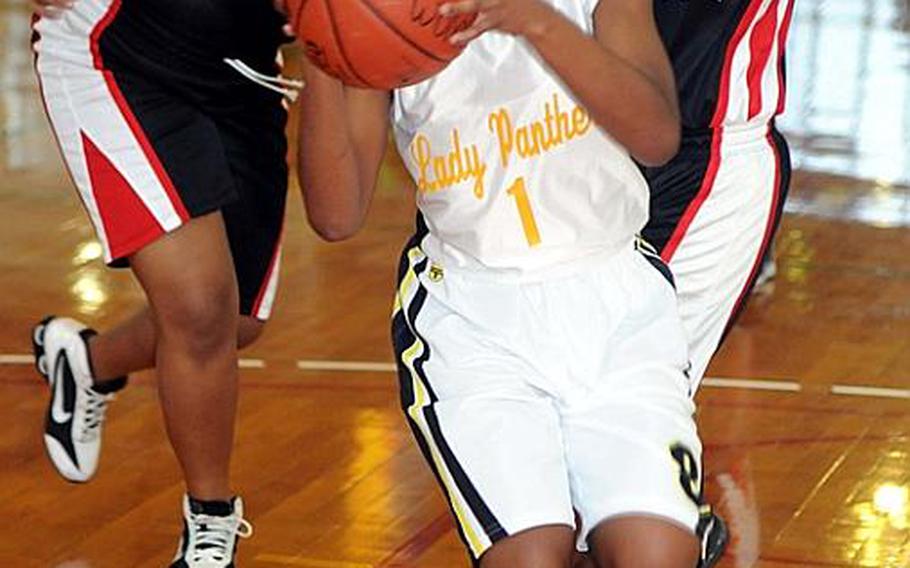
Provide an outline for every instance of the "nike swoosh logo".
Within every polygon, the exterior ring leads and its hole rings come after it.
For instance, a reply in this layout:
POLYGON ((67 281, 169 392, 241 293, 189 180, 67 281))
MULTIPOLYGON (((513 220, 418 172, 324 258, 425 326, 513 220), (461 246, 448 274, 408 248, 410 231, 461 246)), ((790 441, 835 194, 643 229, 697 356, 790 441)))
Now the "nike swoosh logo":
POLYGON ((72 418, 72 412, 67 412, 64 408, 64 384, 65 376, 64 372, 65 368, 64 365, 68 364, 64 351, 60 351, 56 359, 54 366, 53 377, 54 393, 51 411, 52 419, 57 423, 61 425, 68 423, 72 418))

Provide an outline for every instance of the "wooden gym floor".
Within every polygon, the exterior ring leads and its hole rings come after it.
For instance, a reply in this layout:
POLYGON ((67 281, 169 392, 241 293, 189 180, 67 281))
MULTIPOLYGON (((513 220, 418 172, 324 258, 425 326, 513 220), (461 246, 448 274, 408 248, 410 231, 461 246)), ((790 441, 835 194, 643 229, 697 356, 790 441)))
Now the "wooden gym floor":
MULTIPOLYGON (((908 8, 903 0, 799 0, 791 44, 789 112, 784 121, 799 166, 777 247, 778 279, 759 293, 711 367, 709 380, 699 395, 699 423, 706 444, 707 494, 727 518, 734 537, 722 567, 910 567, 910 220, 910 79, 907 72, 908 8)), ((331 568, 440 568, 468 566, 443 502, 400 417, 387 330, 396 259, 414 218, 405 174, 391 159, 366 231, 348 244, 321 244, 305 225, 296 186, 292 188, 280 296, 267 335, 245 354, 235 467, 236 486, 244 495, 257 535, 241 546, 240 566, 331 568)), ((141 295, 127 273, 108 271, 98 259, 99 249, 58 159, 34 89, 28 49, 28 15, 23 1, 0 1, 0 267, 0 566, 78 568, 161 567, 170 559, 178 536, 180 484, 176 463, 166 443, 151 376, 138 376, 111 409, 100 473, 92 483, 78 487, 59 480, 42 452, 41 430, 47 392, 28 363, 29 327, 45 313, 68 314, 105 329, 142 303, 141 295)))

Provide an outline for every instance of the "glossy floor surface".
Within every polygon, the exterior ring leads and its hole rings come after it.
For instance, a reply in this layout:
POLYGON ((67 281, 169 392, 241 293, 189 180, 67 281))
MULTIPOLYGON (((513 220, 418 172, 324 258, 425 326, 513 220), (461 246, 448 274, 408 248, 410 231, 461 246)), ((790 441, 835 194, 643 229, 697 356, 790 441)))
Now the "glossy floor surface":
MULTIPOLYGON (((779 277, 757 295, 710 369, 711 379, 699 395, 699 422, 706 445, 707 491, 729 522, 734 537, 722 567, 862 566, 910 567, 910 188, 910 40, 907 4, 890 0, 798 0, 790 61, 790 111, 783 123, 793 141, 799 166, 777 248, 779 277)), ((257 534, 241 546, 241 567, 377 568, 384 567, 442 568, 468 566, 445 506, 399 414, 387 329, 395 261, 413 220, 405 175, 391 159, 366 232, 347 244, 321 244, 304 223, 296 187, 288 217, 287 247, 276 314, 263 340, 246 352, 234 473, 257 534)), ((104 329, 143 301, 129 274, 105 270, 85 218, 59 162, 34 89, 28 48, 28 15, 22 3, 0 0, 0 265, 0 519, 0 566, 89 568, 161 567, 169 560, 178 536, 180 484, 175 461, 164 438, 153 379, 140 375, 112 406, 100 472, 91 484, 76 487, 58 480, 43 454, 41 428, 47 393, 27 362, 29 326, 44 313, 70 314, 104 329)))

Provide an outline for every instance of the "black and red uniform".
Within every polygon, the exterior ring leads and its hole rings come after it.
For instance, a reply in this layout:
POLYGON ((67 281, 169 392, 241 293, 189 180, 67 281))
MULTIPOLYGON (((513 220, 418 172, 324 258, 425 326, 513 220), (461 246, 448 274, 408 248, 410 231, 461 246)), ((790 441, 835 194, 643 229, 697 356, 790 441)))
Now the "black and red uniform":
POLYGON ((277 73, 276 56, 284 20, 269 0, 81 0, 56 19, 36 19, 34 26, 36 69, 50 122, 69 170, 92 221, 109 263, 124 264, 133 253, 191 219, 220 209, 223 215, 238 278, 242 313, 264 319, 269 315, 276 288, 287 183, 285 116, 282 95, 255 84, 224 62, 226 58, 238 59, 265 75, 277 73))
POLYGON ((728 327, 749 292, 779 222, 790 178, 789 154, 785 140, 775 127, 775 117, 783 111, 785 96, 784 48, 793 12, 793 0, 656 0, 654 6, 657 23, 672 63, 679 96, 683 133, 680 153, 663 167, 642 168, 651 188, 651 216, 643 234, 669 264, 676 279, 682 319, 689 335, 693 382, 697 385, 728 327))

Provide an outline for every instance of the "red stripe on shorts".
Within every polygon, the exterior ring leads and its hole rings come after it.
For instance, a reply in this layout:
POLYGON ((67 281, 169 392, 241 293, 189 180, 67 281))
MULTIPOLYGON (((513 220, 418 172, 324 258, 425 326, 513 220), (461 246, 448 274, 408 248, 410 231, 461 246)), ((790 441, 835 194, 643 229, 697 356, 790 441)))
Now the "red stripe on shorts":
POLYGON ((708 198, 714 185, 715 180, 721 164, 721 144, 723 136, 723 125, 729 102, 732 63, 734 56, 746 33, 757 14, 762 0, 752 0, 745 12, 727 47, 720 81, 717 106, 711 124, 714 129, 709 162, 701 187, 693 200, 686 208, 667 243, 661 252, 661 257, 665 262, 669 263, 702 205, 708 198))
POLYGON ((732 63, 735 54, 746 33, 750 27, 756 16, 762 0, 751 0, 739 24, 727 46, 724 63, 721 74, 717 105, 711 125, 716 128, 723 125, 729 102, 732 63))
POLYGON ((777 69, 778 83, 780 87, 778 103, 776 111, 778 115, 783 113, 785 106, 786 85, 784 75, 784 64, 785 48, 788 35, 794 7, 794 0, 786 0, 788 4, 785 14, 778 36, 778 62, 777 69))
POLYGON ((694 199, 689 203, 666 244, 661 251, 661 257, 665 263, 669 263, 683 239, 698 212, 711 193, 721 164, 721 144, 723 137, 723 128, 717 128, 713 134, 709 161, 707 169, 700 188, 694 199))
POLYGON ((158 227, 158 231, 153 233, 153 238, 164 233, 163 229, 120 172, 83 131, 81 135, 84 154, 92 191, 103 224, 112 259, 117 259, 130 255, 140 246, 146 244, 150 237, 148 227, 158 227))
POLYGON ((750 50, 750 61, 747 73, 747 80, 749 91, 749 105, 747 119, 751 120, 761 112, 763 103, 762 88, 762 82, 776 37, 778 1, 774 0, 769 6, 767 10, 757 23, 751 35, 749 44, 750 50))

